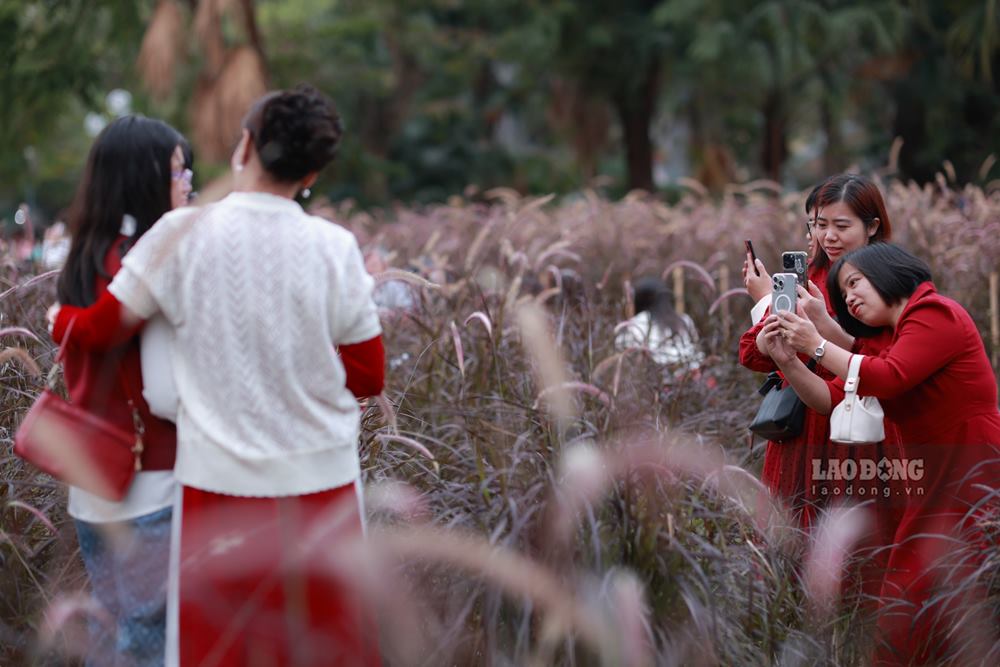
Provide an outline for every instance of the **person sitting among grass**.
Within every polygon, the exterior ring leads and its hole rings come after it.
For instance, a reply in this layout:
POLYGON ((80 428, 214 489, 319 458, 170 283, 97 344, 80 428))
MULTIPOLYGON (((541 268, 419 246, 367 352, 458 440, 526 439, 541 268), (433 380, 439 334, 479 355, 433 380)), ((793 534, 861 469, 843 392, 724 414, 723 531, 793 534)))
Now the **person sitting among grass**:
POLYGON ((704 360, 704 354, 700 348, 698 333, 693 321, 688 315, 677 313, 673 306, 673 296, 663 281, 655 277, 644 277, 637 281, 634 290, 634 316, 616 327, 615 346, 619 352, 631 348, 641 348, 647 350, 653 361, 670 371, 682 373, 697 370, 704 360))

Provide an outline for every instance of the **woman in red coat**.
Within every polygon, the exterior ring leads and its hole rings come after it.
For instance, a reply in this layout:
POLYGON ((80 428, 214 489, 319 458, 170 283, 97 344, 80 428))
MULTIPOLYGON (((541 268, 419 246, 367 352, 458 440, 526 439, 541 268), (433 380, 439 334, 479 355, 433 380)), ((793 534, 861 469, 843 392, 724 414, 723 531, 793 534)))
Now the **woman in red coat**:
MULTIPOLYGON (((810 285, 809 291, 800 290, 801 313, 806 314, 829 339, 849 349, 857 343, 835 322, 826 291, 827 277, 831 261, 835 261, 846 253, 872 243, 891 239, 891 224, 880 192, 873 182, 857 174, 841 174, 828 179, 815 188, 805 203, 811 240, 815 246, 808 274, 810 285)), ((846 498, 847 484, 818 483, 810 478, 814 459, 823 462, 862 455, 879 460, 883 454, 883 445, 873 444, 864 451, 848 450, 829 441, 829 418, 807 408, 802 432, 798 436, 781 441, 767 443, 761 479, 773 494, 787 503, 799 517, 803 527, 807 529, 815 522, 816 510, 833 500, 846 498)), ((767 352, 760 337, 764 322, 758 322, 740 337, 739 362, 751 370, 764 373, 776 370, 776 365, 767 352)), ((745 283, 752 296, 770 297, 771 277, 758 259, 755 265, 756 271, 750 271, 750 258, 744 268, 745 283)), ((887 539, 895 531, 895 520, 880 510, 877 514, 880 535, 887 539)), ((861 342, 873 349, 888 342, 887 334, 861 342)), ((818 366, 816 373, 824 379, 833 379, 833 375, 818 366)), ((891 428, 888 447, 894 447, 891 428)), ((805 360, 813 355, 814 350, 808 350, 805 360)), ((885 545, 885 538, 874 540, 885 545)))
MULTIPOLYGON (((927 265, 895 245, 877 244, 846 255, 832 270, 828 286, 838 316, 849 332, 861 337, 883 326, 893 330, 892 344, 878 355, 864 355, 859 374, 859 394, 877 397, 900 433, 903 463, 906 470, 905 510, 897 531, 881 593, 879 664, 921 664, 947 658, 971 645, 962 634, 984 615, 969 612, 968 605, 984 601, 981 591, 969 579, 983 541, 985 521, 1000 486, 1000 415, 995 378, 980 335, 971 317, 957 302, 937 294, 927 265)), ((824 339, 807 319, 782 312, 766 321, 764 329, 769 352, 804 402, 825 415, 843 398, 843 381, 825 383, 803 366, 794 352, 815 349, 824 339)), ((829 342, 820 363, 841 378, 846 377, 852 352, 829 342)), ((996 631, 988 622, 981 630, 996 631)))

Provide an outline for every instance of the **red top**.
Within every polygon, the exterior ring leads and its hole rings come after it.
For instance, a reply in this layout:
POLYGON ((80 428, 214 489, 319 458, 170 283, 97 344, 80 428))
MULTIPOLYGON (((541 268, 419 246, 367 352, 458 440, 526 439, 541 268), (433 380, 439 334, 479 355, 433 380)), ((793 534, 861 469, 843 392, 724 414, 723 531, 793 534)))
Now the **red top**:
MULTIPOLYGON (((900 316, 890 346, 874 356, 866 356, 859 372, 859 396, 873 395, 879 399, 887 418, 897 424, 901 437, 901 455, 915 474, 905 482, 904 511, 896 532, 880 596, 885 605, 901 599, 909 603, 879 617, 880 642, 875 661, 878 665, 927 664, 943 657, 948 648, 947 624, 935 626, 934 621, 949 603, 931 599, 935 589, 950 576, 948 587, 955 588, 973 573, 986 546, 977 514, 990 511, 986 507, 963 518, 972 507, 1000 488, 1000 422, 996 381, 979 332, 970 316, 958 303, 937 293, 933 284, 927 281, 916 289, 900 316), (956 548, 953 531, 970 530, 964 536, 973 551, 956 548), (944 558, 949 559, 943 567, 934 565, 944 558)), ((833 405, 843 400, 843 380, 830 382, 833 405)), ((972 587, 969 601, 979 601, 980 590, 972 587)))
POLYGON ((376 396, 382 392, 384 384, 385 355, 381 335, 359 343, 339 346, 337 349, 344 367, 346 376, 345 387, 359 399, 367 397, 376 396))
MULTIPOLYGON (((810 466, 809 460, 818 455, 829 437, 829 418, 806 407, 803 428, 799 436, 778 442, 772 441, 767 442, 761 478, 772 493, 788 502, 797 510, 805 504, 808 487, 806 474, 810 466)), ((764 325, 764 321, 770 312, 768 308, 761 320, 742 335, 739 342, 739 361, 745 368, 766 374, 777 370, 777 366, 770 357, 757 348, 756 339, 764 325)), ((823 294, 829 311, 829 300, 826 289, 827 268, 811 269, 807 278, 817 285, 823 294)), ((814 372, 828 380, 834 377, 823 368, 818 366, 814 372)), ((805 524, 809 523, 808 513, 802 517, 805 524)), ((805 363, 809 357, 799 355, 805 363)))
MULTIPOLYGON (((171 422, 152 415, 142 395, 142 385, 139 336, 133 334, 124 343, 106 350, 89 350, 69 342, 64 349, 64 375, 70 399, 73 403, 101 416, 128 432, 133 432, 132 412, 128 404, 129 398, 134 402, 144 423, 144 451, 141 458, 143 470, 168 470, 173 468, 176 450, 176 426, 171 422)), ((127 237, 121 236, 108 250, 105 256, 104 270, 107 275, 114 276, 121 267, 121 246, 127 237)), ((95 297, 99 298, 107 292, 109 280, 99 275, 95 284, 95 297)), ((53 339, 59 344, 69 320, 65 319, 63 329, 53 331, 53 339)), ((65 305, 60 311, 67 311, 67 317, 77 309, 65 305)))
MULTIPOLYGON (((911 296, 898 321, 890 346, 875 356, 865 356, 859 374, 859 395, 870 395, 878 398, 886 414, 899 428, 903 453, 912 459, 915 454, 924 458, 925 477, 922 481, 926 494, 919 502, 944 501, 944 496, 932 497, 932 493, 945 493, 945 483, 956 483, 978 465, 978 473, 967 484, 969 493, 978 494, 971 487, 975 482, 997 485, 1000 480, 1000 465, 981 465, 985 460, 999 456, 993 446, 1000 452, 1000 416, 996 381, 979 332, 971 317, 959 303, 938 294, 932 282, 924 282, 911 296)), ((830 382, 832 405, 844 400, 843 380, 830 382)), ((911 495, 910 506, 919 499, 911 495)), ((963 492, 960 497, 969 500, 968 494, 963 492)))
MULTIPOLYGON (((739 358, 740 364, 749 369, 754 371, 766 373, 777 370, 777 366, 769 356, 763 353, 757 348, 756 341, 757 336, 764 326, 764 321, 770 312, 770 308, 768 308, 761 320, 742 335, 739 342, 739 358)), ((817 269, 809 269, 808 279, 817 285, 823 296, 829 315, 836 316, 831 306, 827 286, 828 266, 817 269)), ((823 369, 818 369, 821 375, 823 369)), ((807 361, 809 357, 802 357, 807 361)))
MULTIPOLYGON (((822 467, 828 466, 830 460, 864 459, 881 460, 884 456, 890 458, 897 456, 897 437, 895 428, 886 420, 886 441, 869 445, 851 446, 829 442, 829 417, 813 410, 806 406, 803 429, 799 436, 782 441, 767 443, 761 478, 772 494, 788 502, 794 511, 801 511, 801 522, 804 528, 811 526, 815 518, 816 509, 832 502, 848 500, 863 501, 871 497, 871 489, 866 489, 867 496, 853 495, 848 499, 847 488, 858 483, 847 480, 812 480, 814 461, 819 460, 822 467)), ((743 334, 739 343, 739 361, 744 366, 757 372, 770 372, 778 369, 769 356, 760 352, 756 344, 757 335, 763 327, 767 312, 761 321, 743 334)), ((878 532, 881 536, 875 541, 885 544, 890 541, 899 518, 896 508, 883 510, 881 505, 877 512, 878 532)), ((822 292, 829 313, 834 316, 827 288, 828 267, 810 270, 809 278, 822 292)), ((857 339, 856 347, 875 353, 890 342, 892 331, 886 328, 877 338, 857 339)), ((820 365, 813 372, 829 382, 836 377, 820 365)), ((800 355, 804 363, 811 357, 800 355)))

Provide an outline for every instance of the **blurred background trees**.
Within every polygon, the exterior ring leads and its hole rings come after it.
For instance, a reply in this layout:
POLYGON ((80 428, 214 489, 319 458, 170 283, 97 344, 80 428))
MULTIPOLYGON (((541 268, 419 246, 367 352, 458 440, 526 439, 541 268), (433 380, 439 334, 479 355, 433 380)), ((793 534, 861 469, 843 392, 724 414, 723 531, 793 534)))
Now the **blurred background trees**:
POLYGON ((795 188, 852 165, 867 169, 884 164, 894 138, 904 140, 897 164, 900 176, 924 182, 951 168, 959 180, 986 183, 1000 177, 992 156, 1000 151, 1000 6, 996 0, 625 0, 612 4, 595 0, 125 0, 97 3, 80 0, 0 0, 0 146, 0 218, 8 219, 23 200, 51 219, 69 200, 91 138, 111 116, 130 111, 166 118, 194 142, 200 185, 223 173, 246 105, 266 89, 310 81, 336 99, 348 129, 340 159, 315 190, 334 198, 354 197, 361 205, 440 201, 469 187, 512 186, 524 192, 565 192, 598 185, 614 196, 633 188, 665 190, 680 177, 694 176, 715 190, 732 181, 769 178, 795 188))

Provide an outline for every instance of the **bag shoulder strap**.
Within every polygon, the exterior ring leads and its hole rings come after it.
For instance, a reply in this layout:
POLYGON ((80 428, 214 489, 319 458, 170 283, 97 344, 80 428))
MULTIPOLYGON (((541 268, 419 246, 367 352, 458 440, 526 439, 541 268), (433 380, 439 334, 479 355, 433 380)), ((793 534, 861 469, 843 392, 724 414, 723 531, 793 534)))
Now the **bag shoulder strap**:
POLYGON ((858 389, 860 368, 864 357, 863 355, 853 354, 850 359, 847 378, 845 382, 845 393, 852 394, 856 394, 858 389))
POLYGON ((758 393, 762 396, 766 396, 772 389, 781 385, 783 380, 777 371, 772 371, 767 376, 764 382, 758 389, 758 393))

